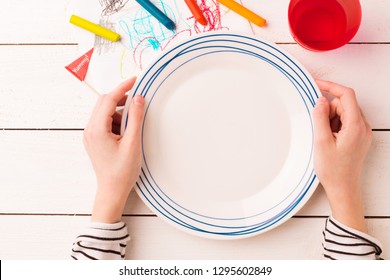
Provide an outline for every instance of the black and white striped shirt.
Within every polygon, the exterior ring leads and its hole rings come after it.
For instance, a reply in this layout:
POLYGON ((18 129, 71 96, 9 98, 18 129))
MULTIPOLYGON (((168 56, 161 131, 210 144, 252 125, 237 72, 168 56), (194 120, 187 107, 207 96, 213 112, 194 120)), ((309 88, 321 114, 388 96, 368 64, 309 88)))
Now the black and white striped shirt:
POLYGON ((377 260, 382 258, 380 256, 382 251, 380 242, 371 236, 362 232, 358 231, 339 222, 332 217, 329 217, 326 221, 323 233, 323 254, 326 259, 355 260, 377 260))
POLYGON ((73 244, 71 257, 76 260, 123 260, 125 257, 125 252, 127 243, 130 239, 125 222, 120 222, 115 224, 95 223, 90 223, 85 230, 83 234, 77 237, 73 244))
MULTIPOLYGON (((126 245, 130 238, 128 233, 126 224, 123 222, 113 224, 95 223, 89 224, 83 234, 78 236, 73 244, 71 258, 78 260, 95 260, 99 259, 106 260, 123 260, 125 256, 126 245)), ((379 259, 382 252, 381 246, 378 240, 366 234, 350 228, 330 217, 326 221, 323 233, 323 254, 326 259, 361 259, 365 260, 372 259, 372 260, 379 259)))

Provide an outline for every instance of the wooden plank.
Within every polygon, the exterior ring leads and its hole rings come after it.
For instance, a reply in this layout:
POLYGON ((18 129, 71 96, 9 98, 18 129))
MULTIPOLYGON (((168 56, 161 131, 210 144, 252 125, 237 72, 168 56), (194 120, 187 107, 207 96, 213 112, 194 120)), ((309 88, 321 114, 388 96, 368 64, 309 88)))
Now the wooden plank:
MULTIPOLYGON (((390 190, 388 187, 390 180, 390 169, 388 164, 390 157, 390 132, 373 132, 373 142, 367 157, 362 175, 362 190, 366 216, 390 216, 390 209, 388 199, 390 190)), ((325 193, 321 185, 318 188, 306 205, 302 208, 298 215, 316 215, 331 214, 325 193)))
POLYGON ((336 50, 332 52, 320 53, 309 52, 301 48, 294 45, 282 45, 281 47, 299 60, 312 75, 314 78, 319 79, 329 80, 354 88, 361 107, 367 119, 373 128, 390 128, 390 110, 388 110, 388 104, 390 104, 390 96, 387 92, 390 87, 390 80, 386 77, 390 76, 390 45, 349 45, 344 48, 336 50))
MULTIPOLYGON (((282 225, 266 233, 247 239, 229 241, 213 240, 194 237, 186 233, 183 233, 159 220, 154 221, 151 217, 147 219, 141 218, 131 218, 126 220, 129 226, 129 230, 132 238, 126 258, 133 259, 252 259, 278 259, 282 260, 289 259, 322 259, 322 232, 324 225, 325 219, 307 218, 297 218, 291 219, 282 225), (157 236, 155 232, 159 233, 157 236)), ((371 234, 381 241, 384 251, 383 257, 387 258, 390 245, 390 240, 387 233, 390 226, 390 219, 367 219, 370 234, 371 234)))
MULTIPOLYGON (((52 1, 48 0, 32 1, 15 0, 7 3, 3 3, 0 12, 0 26, 7 26, 4 28, 0 29, 0 44, 31 43, 76 43, 77 41, 73 33, 73 28, 68 22, 67 10, 72 0, 62 0, 52 1)), ((242 0, 244 5, 260 14, 268 20, 268 26, 265 28, 254 26, 254 32, 263 38, 273 42, 294 42, 289 32, 287 17, 287 12, 289 0, 270 1, 248 0, 242 0)), ((353 41, 358 42, 390 42, 390 14, 386 11, 390 11, 390 3, 386 0, 361 0, 363 12, 363 18, 361 28, 353 41)))
POLYGON ((73 61, 77 56, 77 46, 0 46, 0 59, 1 63, 0 72, 0 128, 57 128, 83 128, 87 122, 97 97, 69 72, 64 67, 73 61))
MULTIPOLYGON (((1 172, 0 181, 0 213, 41 213, 86 214, 90 213, 94 196, 96 183, 92 167, 82 145, 82 131, 0 131, 0 168, 1 172)), ((362 179, 366 211, 366 215, 375 216, 390 216, 390 206, 388 202, 389 192, 388 183, 390 179, 390 167, 388 163, 390 159, 390 132, 374 132, 373 144, 368 156, 362 179)), ((304 208, 300 211, 298 215, 329 215, 329 209, 324 192, 319 188, 304 208)), ((129 199, 125 214, 151 214, 133 191, 129 199)))
MULTIPOLYGON (((96 96, 87 88, 63 68, 77 57, 77 46, 0 46, 0 59, 2 67, 0 67, 0 128, 83 128, 87 122, 91 111, 96 101, 96 96)), ((344 48, 333 52, 321 53, 308 52, 295 45, 280 45, 299 60, 316 78, 329 79, 355 88, 362 107, 368 119, 374 128, 390 128, 390 111, 386 108, 390 102, 390 95, 386 92, 390 85, 388 77, 390 73, 390 45, 349 45, 344 48)))
MULTIPOLYGON (((0 189, 2 194, 0 198, 0 213, 90 213, 93 201, 96 186, 96 182, 93 170, 82 143, 82 131, 0 131, 0 168, 2 176, 0 176, 0 189)), ((145 212, 145 208, 134 192, 129 199, 129 205, 126 211, 135 212, 134 207, 144 209, 140 211, 145 212)))
POLYGON ((14 260, 32 259, 43 260, 58 260, 71 259, 70 256, 71 249, 74 239, 83 228, 88 221, 87 217, 64 217, 42 216, 0 216, 1 231, 0 234, 0 255, 1 259, 14 260))
POLYGON ((15 1, 2 2, 2 7, 0 11, 0 26, 3 26, 0 30, 0 44, 21 43, 75 43, 73 36, 71 27, 68 21, 66 13, 67 8, 72 0, 60 0, 52 1, 48 0, 32 1, 15 0, 15 1))
MULTIPOLYGON (((193 236, 176 229, 155 217, 133 217, 123 219, 128 224, 129 232, 132 238, 128 245, 126 259, 147 259, 151 260, 166 259, 200 260, 227 259, 272 259, 276 260, 295 259, 303 260, 308 259, 322 259, 322 234, 325 218, 294 218, 279 227, 260 235, 248 239, 224 241, 207 239, 193 236)), ((0 223, 2 227, 0 234, 0 258, 4 260, 15 259, 69 259, 71 246, 75 237, 82 232, 83 227, 87 224, 89 219, 85 217, 25 216, 0 216, 0 223)), ((387 234, 390 230, 390 219, 368 219, 369 232, 381 242, 384 250, 383 257, 390 258, 390 239, 387 234)))

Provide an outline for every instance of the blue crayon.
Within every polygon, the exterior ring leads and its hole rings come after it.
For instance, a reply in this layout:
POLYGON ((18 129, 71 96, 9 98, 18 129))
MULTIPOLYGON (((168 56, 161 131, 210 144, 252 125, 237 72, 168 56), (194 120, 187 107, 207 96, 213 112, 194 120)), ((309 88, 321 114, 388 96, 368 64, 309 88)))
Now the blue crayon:
POLYGON ((175 30, 176 27, 174 22, 169 18, 161 11, 148 0, 136 0, 136 2, 137 2, 154 17, 169 30, 175 30))

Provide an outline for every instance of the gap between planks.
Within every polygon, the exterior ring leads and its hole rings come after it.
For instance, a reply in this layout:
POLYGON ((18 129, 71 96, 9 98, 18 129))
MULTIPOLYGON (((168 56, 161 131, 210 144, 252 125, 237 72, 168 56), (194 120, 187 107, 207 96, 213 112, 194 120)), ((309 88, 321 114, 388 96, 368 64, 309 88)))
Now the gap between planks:
MULTIPOLYGON (((92 215, 90 214, 77 213, 79 214, 74 213, 70 213, 66 214, 62 213, 0 213, 0 216, 54 216, 73 217, 87 217, 92 215)), ((122 217, 157 217, 157 215, 153 214, 123 214, 122 217)))
POLYGON ((0 46, 76 46, 79 44, 77 43, 0 43, 0 46))
MULTIPOLYGON (((0 130, 5 131, 82 131, 85 129, 83 128, 0 128, 0 130)), ((390 131, 390 128, 385 128, 387 129, 380 128, 382 129, 372 129, 373 132, 385 132, 390 131)))
MULTIPOLYGON (((92 215, 90 214, 83 214, 79 213, 77 214, 73 213, 69 214, 57 213, 0 213, 0 216, 55 216, 76 217, 87 217, 92 215)), ((329 217, 328 215, 295 215, 290 218, 301 219, 325 219, 329 217)), ((157 215, 155 214, 123 214, 122 217, 157 217, 157 215)), ((390 216, 369 215, 371 216, 365 216, 365 219, 390 219, 390 216)))
MULTIPOLYGON (((77 43, 0 43, 0 46, 76 46, 79 44, 77 43)), ((382 41, 378 42, 352 42, 346 44, 348 45, 385 45, 390 44, 390 42, 382 41)), ((274 42, 275 44, 280 45, 297 45, 297 43, 295 42, 274 42)))
POLYGON ((5 131, 84 131, 84 128, 0 128, 0 130, 5 131))

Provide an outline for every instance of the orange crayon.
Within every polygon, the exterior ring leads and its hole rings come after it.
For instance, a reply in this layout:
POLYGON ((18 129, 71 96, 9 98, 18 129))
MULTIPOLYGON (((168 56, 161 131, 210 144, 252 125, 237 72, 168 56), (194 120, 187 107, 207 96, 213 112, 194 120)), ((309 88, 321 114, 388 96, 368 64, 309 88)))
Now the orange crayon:
POLYGON ((185 2, 189 8, 191 12, 196 20, 196 21, 205 26, 208 24, 208 23, 202 12, 196 2, 196 0, 185 0, 185 2))
POLYGON ((218 0, 219 3, 225 6, 240 15, 245 18, 249 21, 261 27, 266 25, 266 20, 240 4, 237 2, 233 0, 218 0))

